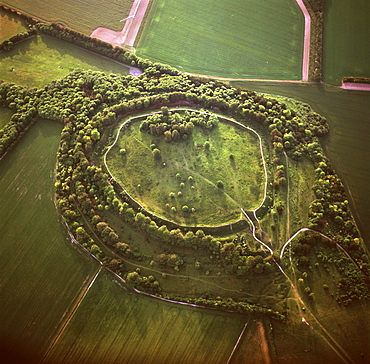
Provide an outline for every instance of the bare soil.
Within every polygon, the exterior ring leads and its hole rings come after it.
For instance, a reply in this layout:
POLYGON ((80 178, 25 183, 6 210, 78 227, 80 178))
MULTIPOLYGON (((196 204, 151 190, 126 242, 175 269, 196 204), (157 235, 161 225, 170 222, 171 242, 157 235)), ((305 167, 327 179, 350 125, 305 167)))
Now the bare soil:
POLYGON ((115 31, 107 28, 101 27, 96 28, 91 34, 90 36, 94 38, 100 39, 115 46, 127 45, 132 47, 133 46, 140 27, 142 22, 150 0, 135 0, 132 6, 129 14, 127 19, 125 20, 125 24, 121 32, 115 31))

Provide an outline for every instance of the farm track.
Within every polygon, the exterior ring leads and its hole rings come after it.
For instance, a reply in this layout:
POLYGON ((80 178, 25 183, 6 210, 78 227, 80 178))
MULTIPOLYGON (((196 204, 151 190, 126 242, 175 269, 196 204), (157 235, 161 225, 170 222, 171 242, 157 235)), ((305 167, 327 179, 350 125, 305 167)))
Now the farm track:
POLYGON ((90 35, 90 37, 100 39, 115 46, 120 46, 125 45, 131 47, 133 47, 134 44, 148 6, 150 1, 151 0, 135 0, 132 6, 129 14, 127 18, 120 20, 126 22, 122 30, 123 31, 115 31, 107 28, 101 27, 96 28, 90 35))
POLYGON ((302 66, 302 79, 303 83, 308 81, 309 71, 310 45, 311 23, 311 18, 307 10, 307 9, 302 0, 296 0, 299 6, 303 13, 305 21, 304 42, 304 46, 302 66))

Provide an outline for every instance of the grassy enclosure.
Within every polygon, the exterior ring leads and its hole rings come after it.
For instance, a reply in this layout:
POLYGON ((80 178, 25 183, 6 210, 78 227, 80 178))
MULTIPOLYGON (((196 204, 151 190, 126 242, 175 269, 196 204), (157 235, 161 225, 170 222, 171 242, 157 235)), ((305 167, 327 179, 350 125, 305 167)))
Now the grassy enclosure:
POLYGON ((369 66, 370 60, 370 48, 369 44, 370 32, 369 22, 370 6, 370 2, 361 0, 348 1, 344 0, 325 0, 325 7, 323 45, 323 81, 331 84, 340 85, 343 77, 353 76, 362 77, 370 77, 370 70, 369 66))
POLYGON ((14 110, 10 109, 6 107, 0 107, 0 129, 4 127, 10 120, 11 116, 14 114, 14 110))
POLYGON ((61 337, 54 347, 47 359, 47 363, 97 363, 162 363, 225 363, 229 356, 247 317, 239 315, 232 315, 173 304, 161 301, 131 293, 121 287, 119 282, 112 275, 102 272, 97 279, 61 337))
POLYGON ((103 57, 73 45, 48 36, 43 35, 31 38, 24 41, 12 50, 0 53, 0 69, 1 79, 10 82, 14 82, 21 85, 39 87, 45 86, 53 80, 64 77, 75 69, 82 69, 99 70, 108 73, 127 74, 129 70, 126 66, 103 57))
POLYGON ((0 9, 0 42, 2 42, 19 33, 21 33, 27 31, 27 28, 24 23, 19 17, 15 15, 0 9))
POLYGON ((176 222, 188 225, 218 225, 237 220, 240 216, 240 207, 249 210, 254 209, 262 202, 265 179, 259 142, 255 134, 220 120, 213 130, 205 130, 199 126, 195 127, 190 137, 185 140, 166 142, 163 136, 154 136, 140 130, 140 122, 135 122, 127 129, 121 129, 117 143, 108 153, 107 162, 112 174, 118 179, 131 195, 151 211, 176 222), (159 150, 159 158, 154 157, 154 149, 159 150), (120 150, 126 150, 125 155, 120 154, 120 150))
POLYGON ((302 62, 304 22, 302 12, 295 1, 284 1, 264 2, 253 0, 244 1, 238 0, 223 2, 216 2, 209 0, 199 2, 195 0, 189 2, 160 0, 154 2, 141 38, 138 44, 137 53, 146 58, 166 63, 188 72, 229 77, 276 79, 300 79, 302 62))
POLYGON ((1 306, 0 315, 1 324, 0 333, 0 350, 2 358, 10 359, 14 362, 39 362, 63 321, 63 316, 75 301, 85 281, 97 268, 91 259, 80 254, 66 238, 66 233, 58 220, 58 216, 53 203, 53 170, 55 166, 57 149, 62 126, 54 122, 40 121, 31 128, 17 147, 4 157, 0 164, 0 203, 2 207, 0 223, 0 247, 1 306))
POLYGON ((9 0, 1 2, 4 4, 19 10, 31 16, 47 21, 61 23, 73 29, 88 35, 96 28, 100 26, 109 28, 115 30, 121 30, 123 26, 120 20, 128 16, 133 0, 123 0, 125 1, 110 0, 102 2, 97 0, 91 1, 79 1, 67 0, 55 2, 51 2, 47 4, 42 0, 33 0, 32 2, 25 0, 9 0))

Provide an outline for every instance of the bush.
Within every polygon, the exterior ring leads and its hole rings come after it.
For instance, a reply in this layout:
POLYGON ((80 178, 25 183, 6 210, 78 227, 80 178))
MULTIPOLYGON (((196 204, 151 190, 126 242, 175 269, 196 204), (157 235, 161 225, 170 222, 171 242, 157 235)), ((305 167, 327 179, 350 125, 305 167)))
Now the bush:
POLYGON ((224 185, 222 181, 218 181, 216 185, 217 185, 217 188, 222 189, 224 188, 224 185))

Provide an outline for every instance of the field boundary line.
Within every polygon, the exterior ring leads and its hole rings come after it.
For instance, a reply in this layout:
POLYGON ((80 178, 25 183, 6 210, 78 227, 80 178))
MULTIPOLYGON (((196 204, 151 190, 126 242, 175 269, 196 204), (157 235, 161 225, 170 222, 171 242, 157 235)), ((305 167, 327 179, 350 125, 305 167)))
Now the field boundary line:
POLYGON ((245 324, 237 340, 236 344, 235 344, 231 353, 228 359, 226 364, 229 364, 236 350, 243 335, 249 323, 250 319, 250 316, 249 318, 245 324))
POLYGON ((100 261, 100 265, 98 270, 95 274, 88 282, 84 289, 81 292, 77 299, 77 300, 71 309, 64 323, 57 334, 55 338, 50 345, 41 362, 41 364, 46 363, 46 361, 56 344, 59 340, 78 308, 87 294, 89 290, 102 270, 103 269, 103 265, 100 261))

